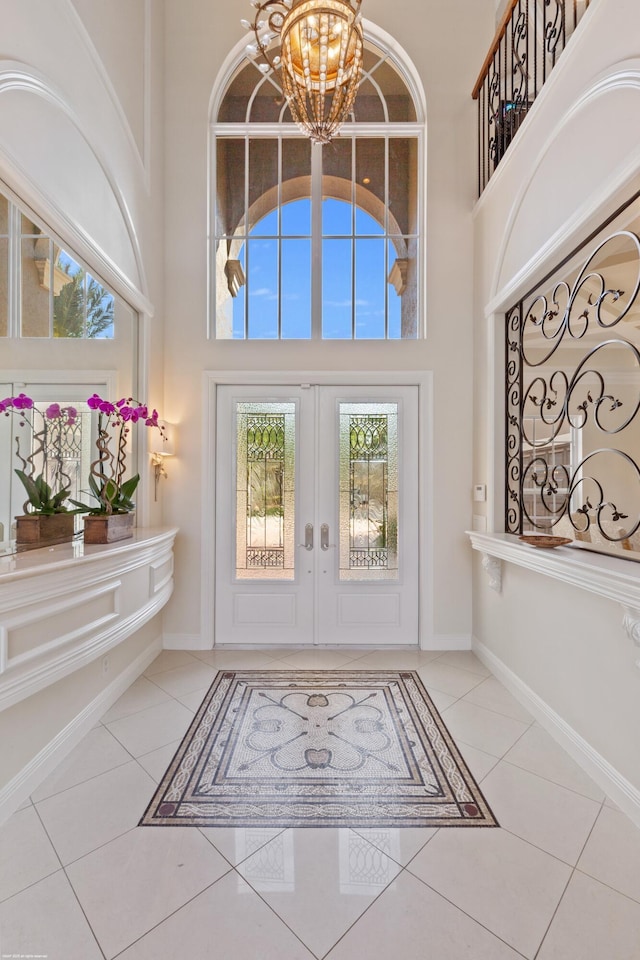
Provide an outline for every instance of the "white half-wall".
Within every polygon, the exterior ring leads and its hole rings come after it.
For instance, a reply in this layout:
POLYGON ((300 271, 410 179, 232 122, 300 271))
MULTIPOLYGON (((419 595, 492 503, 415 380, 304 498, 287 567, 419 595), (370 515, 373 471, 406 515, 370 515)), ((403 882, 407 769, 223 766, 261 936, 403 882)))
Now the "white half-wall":
POLYGON ((485 645, 474 638, 473 649, 477 656, 559 744, 592 778, 613 801, 640 827, 640 790, 616 769, 613 765, 570 725, 512 670, 485 645))
MULTIPOLYGON (((474 483, 487 484, 487 501, 474 504, 474 529, 500 533, 504 528, 504 314, 640 189, 640 128, 633 121, 640 107, 640 68, 637 39, 640 34, 640 5, 612 0, 597 0, 589 8, 475 208, 474 483)), ((630 638, 635 620, 623 611, 624 591, 614 600, 601 592, 585 589, 572 567, 550 576, 543 570, 504 561, 501 568, 476 553, 473 563, 473 647, 497 675, 622 808, 640 823, 640 756, 637 732, 640 728, 640 672, 636 668, 637 650, 630 638)), ((628 560, 625 565, 631 578, 640 579, 640 566, 628 560)), ((556 553, 547 563, 563 567, 562 553, 556 553)))

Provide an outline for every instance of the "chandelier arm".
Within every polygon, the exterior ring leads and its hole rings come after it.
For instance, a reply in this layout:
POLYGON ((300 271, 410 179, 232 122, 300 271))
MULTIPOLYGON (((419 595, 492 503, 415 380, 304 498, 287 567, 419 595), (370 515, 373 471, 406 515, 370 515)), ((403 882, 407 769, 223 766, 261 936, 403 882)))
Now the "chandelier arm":
POLYGON ((337 132, 351 111, 361 79, 363 60, 363 38, 360 13, 362 0, 251 0, 257 12, 252 23, 242 22, 254 32, 255 42, 247 47, 251 56, 263 58, 257 67, 264 73, 279 71, 281 86, 294 120, 306 135, 316 142, 328 143, 337 132), (275 56, 269 48, 278 35, 280 39, 280 52, 275 56))
POLYGON ((273 56, 269 49, 269 45, 274 38, 271 34, 279 36, 286 16, 289 11, 291 4, 280 0, 264 0, 264 2, 255 5, 256 11, 253 21, 250 25, 255 37, 255 52, 257 56, 262 56, 272 70, 277 71, 280 65, 280 58, 273 56), (263 15, 267 18, 265 22, 263 15))

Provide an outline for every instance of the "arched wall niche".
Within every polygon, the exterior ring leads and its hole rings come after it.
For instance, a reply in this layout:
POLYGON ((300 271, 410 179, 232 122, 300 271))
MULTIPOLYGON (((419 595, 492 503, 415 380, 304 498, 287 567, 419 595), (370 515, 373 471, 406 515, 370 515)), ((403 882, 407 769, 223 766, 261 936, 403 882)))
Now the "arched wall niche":
POLYGON ((147 286, 138 236, 126 201, 109 166, 108 158, 101 156, 89 140, 71 106, 43 77, 22 64, 5 61, 0 63, 0 176, 17 197, 29 205, 110 285, 135 308, 149 315, 153 312, 147 297, 147 286))
MULTIPOLYGON (((545 130, 545 138, 529 166, 511 208, 498 253, 493 283, 492 309, 508 309, 517 297, 557 264, 570 249, 597 227, 632 193, 632 185, 640 173, 637 126, 630 120, 640 112, 640 61, 622 64, 593 84, 552 127, 545 130)), ((526 144, 531 152, 531 135, 526 144)))

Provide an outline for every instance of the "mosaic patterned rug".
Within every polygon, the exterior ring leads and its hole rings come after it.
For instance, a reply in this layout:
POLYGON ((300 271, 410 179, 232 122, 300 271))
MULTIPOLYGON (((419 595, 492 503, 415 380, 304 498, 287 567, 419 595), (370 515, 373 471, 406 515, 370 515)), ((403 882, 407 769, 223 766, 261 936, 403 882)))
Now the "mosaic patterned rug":
POLYGON ((225 827, 379 827, 498 826, 497 822, 416 672, 404 671, 226 671, 218 673, 139 825, 225 827))

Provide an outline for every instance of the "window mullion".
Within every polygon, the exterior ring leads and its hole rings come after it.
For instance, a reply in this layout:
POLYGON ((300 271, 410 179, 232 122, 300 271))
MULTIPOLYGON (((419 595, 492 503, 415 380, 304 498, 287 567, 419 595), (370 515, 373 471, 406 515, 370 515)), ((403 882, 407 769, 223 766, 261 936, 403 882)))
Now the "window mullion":
POLYGON ((250 149, 250 138, 246 136, 245 141, 244 213, 244 236, 245 258, 245 275, 247 279, 243 289, 244 303, 244 339, 249 339, 249 295, 250 259, 249 240, 250 226, 248 216, 249 205, 250 149))
POLYGON ((311 304, 312 312, 311 339, 322 339, 322 291, 323 287, 322 266, 322 145, 313 143, 311 149, 311 231, 312 235, 311 248, 311 304))
POLYGON ((21 227, 21 212, 15 204, 9 202, 8 243, 8 316, 7 333, 9 338, 19 338, 21 334, 21 250, 22 246, 21 227))
POLYGON ((282 278, 282 190, 283 168, 283 142, 281 137, 278 138, 277 171, 277 323, 278 339, 282 339, 282 303, 283 299, 282 278))
POLYGON ((352 234, 351 239, 351 336, 352 340, 356 340, 356 172, 357 168, 356 159, 356 152, 358 148, 358 138, 352 137, 351 160, 351 230, 352 234))
POLYGON ((384 266, 385 270, 384 319, 385 339, 389 339, 389 279, 390 272, 389 263, 389 204, 390 200, 389 195, 389 164, 390 142, 389 137, 385 135, 384 144, 384 266))

